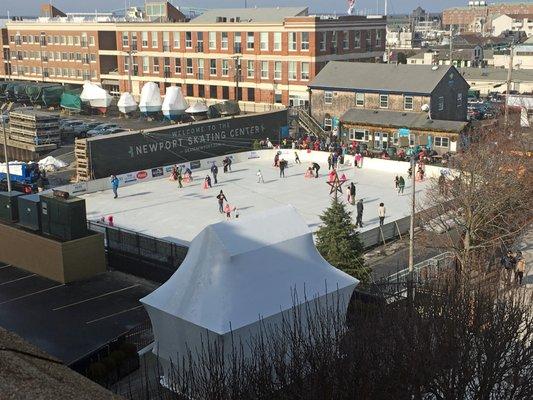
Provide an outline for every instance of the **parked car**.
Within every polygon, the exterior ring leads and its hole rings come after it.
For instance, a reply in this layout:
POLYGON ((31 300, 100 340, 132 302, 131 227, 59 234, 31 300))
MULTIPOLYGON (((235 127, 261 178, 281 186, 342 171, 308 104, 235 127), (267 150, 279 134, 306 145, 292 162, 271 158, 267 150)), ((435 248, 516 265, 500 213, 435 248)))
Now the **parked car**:
POLYGON ((61 119, 59 129, 60 127, 60 132, 65 133, 69 133, 73 132, 73 131, 76 126, 83 125, 84 123, 83 121, 79 120, 62 120, 61 119))
POLYGON ((78 136, 84 136, 88 133, 87 132, 95 128, 100 125, 102 124, 98 122, 87 122, 82 124, 74 126, 72 130, 73 134, 77 135, 78 136))
POLYGON ((108 134, 110 130, 119 128, 117 124, 103 123, 105 124, 100 124, 90 130, 86 133, 87 137, 97 136, 101 135, 108 134))

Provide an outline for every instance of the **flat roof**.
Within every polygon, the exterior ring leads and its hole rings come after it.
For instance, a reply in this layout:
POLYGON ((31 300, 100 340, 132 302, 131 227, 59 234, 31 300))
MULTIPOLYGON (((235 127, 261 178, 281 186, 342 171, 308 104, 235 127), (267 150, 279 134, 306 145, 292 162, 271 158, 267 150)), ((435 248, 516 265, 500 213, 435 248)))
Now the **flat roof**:
MULTIPOLYGON (((314 232, 321 223, 320 216, 331 203, 326 177, 328 164, 321 164, 320 179, 307 179, 303 176, 311 163, 294 164, 294 151, 290 150, 287 155, 281 154, 289 163, 285 178, 279 178, 279 170, 273 167, 273 159, 253 159, 233 164, 231 173, 224 174, 219 164, 219 182, 211 189, 203 190, 203 182, 208 171, 193 171, 194 181, 180 190, 177 183, 164 178, 118 188, 119 197, 115 200, 110 189, 81 196, 86 199, 87 216, 89 220, 98 220, 102 217, 113 216, 114 225, 173 242, 188 245, 201 230, 208 225, 225 220, 225 215, 218 213, 217 194, 223 190, 231 206, 236 206, 241 216, 267 210, 281 205, 292 204, 314 232), (256 173, 260 169, 264 177, 265 184, 257 183, 256 173)), ((384 202, 389 216, 385 222, 405 217, 410 214, 409 179, 403 196, 398 196, 394 186, 394 175, 400 174, 407 178, 407 166, 405 171, 385 172, 342 165, 338 173, 345 173, 348 179, 356 183, 357 191, 356 197, 364 200, 363 231, 379 226, 377 209, 380 202, 384 202)), ((426 183, 417 184, 417 189, 421 192, 425 190, 426 183)), ((355 212, 355 207, 350 205, 349 209, 355 212)), ((355 213, 351 216, 355 222, 355 213)))
POLYGON ((219 22, 217 18, 226 18, 226 22, 230 22, 230 18, 239 18, 241 23, 282 23, 286 17, 307 16, 308 12, 308 7, 273 7, 271 8, 225 8, 208 10, 191 21, 193 23, 201 23, 210 24, 219 22))
MULTIPOLYGON (((474 68, 460 68, 459 71, 463 77, 466 81, 473 80, 501 81, 503 82, 507 81, 508 73, 508 69, 500 68, 474 68)), ((513 69, 513 81, 533 82, 533 70, 521 69, 513 69)))
POLYGON ((66 364, 71 364, 89 354, 147 320, 148 316, 138 300, 152 291, 155 287, 142 280, 117 272, 107 272, 83 281, 61 284, 13 266, 0 263, 0 326, 17 334, 25 340, 66 364))

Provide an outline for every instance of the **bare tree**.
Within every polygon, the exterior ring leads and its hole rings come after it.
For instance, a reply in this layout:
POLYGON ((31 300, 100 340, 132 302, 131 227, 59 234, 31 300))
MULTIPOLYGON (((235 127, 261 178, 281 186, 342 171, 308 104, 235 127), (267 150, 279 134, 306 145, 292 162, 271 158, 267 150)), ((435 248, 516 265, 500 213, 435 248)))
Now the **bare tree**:
POLYGON ((472 265, 475 260, 485 265, 486 260, 494 255, 494 250, 503 244, 508 245, 512 244, 532 222, 533 212, 532 158, 530 153, 531 143, 530 134, 522 135, 518 129, 506 134, 494 127, 473 131, 470 135, 471 144, 452 159, 449 175, 438 179, 434 179, 421 206, 421 226, 428 228, 430 239, 425 241, 428 245, 454 251, 461 265, 472 265), (436 230, 447 232, 437 238, 432 233, 436 230))
POLYGON ((233 400, 256 399, 283 400, 363 399, 384 400, 392 399, 471 400, 524 400, 533 398, 533 347, 533 317, 530 306, 532 298, 521 290, 501 292, 497 288, 473 283, 468 275, 450 273, 417 288, 414 302, 397 302, 390 304, 376 298, 352 301, 347 321, 334 306, 326 312, 311 308, 295 311, 297 318, 288 319, 280 326, 267 328, 249 343, 236 343, 229 358, 223 356, 223 349, 214 342, 205 345, 199 357, 189 357, 189 363, 174 366, 172 377, 177 393, 152 391, 130 392, 130 399, 178 399, 233 400), (251 346, 249 356, 242 357, 242 346, 251 346))

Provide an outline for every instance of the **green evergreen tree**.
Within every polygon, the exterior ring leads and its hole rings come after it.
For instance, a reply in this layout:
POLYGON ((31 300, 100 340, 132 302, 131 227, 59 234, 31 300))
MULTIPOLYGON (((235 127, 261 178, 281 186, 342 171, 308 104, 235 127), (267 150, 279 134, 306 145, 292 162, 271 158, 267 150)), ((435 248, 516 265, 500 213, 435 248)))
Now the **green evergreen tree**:
POLYGON ((368 282, 370 275, 370 269, 365 265, 363 255, 363 246, 359 238, 355 225, 352 221, 351 212, 346 210, 344 203, 334 199, 330 207, 320 217, 323 223, 316 233, 316 242, 317 248, 321 254, 329 263, 363 282, 368 282))

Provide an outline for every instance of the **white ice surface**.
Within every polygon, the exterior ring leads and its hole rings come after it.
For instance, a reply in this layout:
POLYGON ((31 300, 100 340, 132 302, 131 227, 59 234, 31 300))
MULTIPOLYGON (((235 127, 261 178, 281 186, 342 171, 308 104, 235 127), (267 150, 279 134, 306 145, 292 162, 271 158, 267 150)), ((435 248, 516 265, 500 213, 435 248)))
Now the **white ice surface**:
MULTIPOLYGON (((232 164, 232 173, 224 174, 220 165, 218 183, 211 189, 203 190, 203 181, 208 171, 193 172, 194 181, 180 190, 177 183, 164 178, 118 188, 119 197, 114 200, 111 189, 82 196, 87 199, 87 215, 89 220, 95 220, 112 215, 114 219, 114 225, 178 243, 189 243, 206 225, 225 220, 225 215, 218 212, 217 194, 223 190, 231 206, 237 206, 240 216, 272 208, 284 204, 292 204, 314 232, 321 223, 319 217, 330 204, 331 200, 327 183, 327 165, 321 165, 320 175, 319 179, 305 179, 304 174, 309 164, 304 162, 298 165, 289 160, 289 166, 285 172, 286 178, 279 178, 279 170, 273 167, 270 161, 263 159, 253 159, 244 162, 232 164), (257 183, 257 172, 260 168, 266 184, 257 183)), ((339 175, 345 173, 350 183, 353 179, 357 188, 357 199, 363 198, 364 203, 363 224, 362 231, 376 227, 379 223, 377 212, 378 204, 384 202, 387 215, 385 223, 409 215, 411 182, 404 173, 406 184, 404 195, 398 196, 394 186, 394 173, 365 169, 356 169, 347 166, 339 168, 339 175)), ((417 193, 422 194, 428 182, 417 182, 417 193)), ((354 223, 356 218, 356 207, 349 205, 352 215, 354 223)), ((346 201, 345 183, 342 198, 346 201)))

